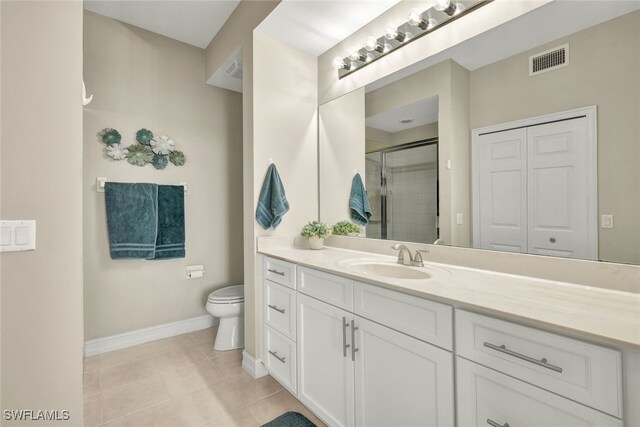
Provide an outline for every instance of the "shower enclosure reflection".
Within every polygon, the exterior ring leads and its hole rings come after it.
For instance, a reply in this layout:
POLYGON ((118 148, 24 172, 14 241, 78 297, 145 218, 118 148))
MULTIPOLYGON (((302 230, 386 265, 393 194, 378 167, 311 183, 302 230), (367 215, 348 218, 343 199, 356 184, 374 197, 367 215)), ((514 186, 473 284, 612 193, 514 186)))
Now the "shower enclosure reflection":
POLYGON ((372 212, 369 224, 366 228, 366 236, 372 238, 431 243, 438 239, 438 148, 437 138, 410 143, 366 153, 365 165, 366 185, 372 212))

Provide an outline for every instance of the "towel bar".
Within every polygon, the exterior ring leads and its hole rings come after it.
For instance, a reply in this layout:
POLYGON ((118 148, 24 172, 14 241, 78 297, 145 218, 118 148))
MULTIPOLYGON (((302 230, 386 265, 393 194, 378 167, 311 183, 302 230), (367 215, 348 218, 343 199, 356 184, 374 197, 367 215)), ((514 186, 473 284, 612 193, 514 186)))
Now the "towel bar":
MULTIPOLYGON (((107 177, 97 177, 96 180, 96 190, 98 193, 102 193, 106 190, 104 188, 107 181, 107 177)), ((182 185, 184 188, 184 192, 187 193, 188 191, 188 186, 186 182, 181 182, 177 185, 182 185)))

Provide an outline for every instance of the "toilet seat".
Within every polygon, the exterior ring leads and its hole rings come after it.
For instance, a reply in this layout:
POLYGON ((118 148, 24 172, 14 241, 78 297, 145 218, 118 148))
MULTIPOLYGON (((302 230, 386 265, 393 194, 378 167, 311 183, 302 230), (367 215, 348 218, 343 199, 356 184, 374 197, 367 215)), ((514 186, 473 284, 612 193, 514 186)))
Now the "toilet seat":
POLYGON ((214 291, 209 294, 208 298, 208 302, 212 303, 221 304, 232 304, 237 303, 244 302, 244 285, 235 285, 222 288, 214 291))

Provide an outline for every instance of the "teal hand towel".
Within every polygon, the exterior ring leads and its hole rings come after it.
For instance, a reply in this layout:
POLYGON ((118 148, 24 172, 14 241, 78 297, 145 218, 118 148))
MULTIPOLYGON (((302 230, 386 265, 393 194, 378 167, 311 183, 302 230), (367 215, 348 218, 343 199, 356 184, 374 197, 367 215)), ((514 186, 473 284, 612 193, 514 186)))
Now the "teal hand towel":
POLYGON ((116 259, 130 258, 145 259, 152 259, 155 254, 157 223, 157 202, 158 188, 156 184, 134 183, 125 183, 105 182, 105 196, 107 224, 111 258, 116 259))
POLYGON ((155 247, 155 255, 153 259, 185 258, 185 222, 184 199, 184 187, 180 185, 158 185, 157 231, 157 235, 155 247))
POLYGON ((352 221, 360 225, 366 226, 368 223, 372 213, 368 199, 367 193, 364 187, 360 174, 354 174, 349 201, 350 212, 352 221))
POLYGON ((280 223, 284 214, 289 211, 289 205, 282 182, 275 165, 271 164, 267 171, 259 197, 258 204, 256 211, 256 220, 264 230, 271 228, 275 229, 280 223))

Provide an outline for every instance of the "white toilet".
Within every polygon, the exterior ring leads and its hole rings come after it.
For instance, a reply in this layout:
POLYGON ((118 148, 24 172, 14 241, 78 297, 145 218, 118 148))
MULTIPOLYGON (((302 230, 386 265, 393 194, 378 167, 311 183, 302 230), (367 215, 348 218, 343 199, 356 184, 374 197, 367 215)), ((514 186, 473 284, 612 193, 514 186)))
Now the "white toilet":
POLYGON ((220 319, 217 333, 214 344, 214 350, 221 351, 236 349, 244 347, 244 285, 235 285, 218 289, 209 294, 206 306, 206 309, 211 315, 220 319))

